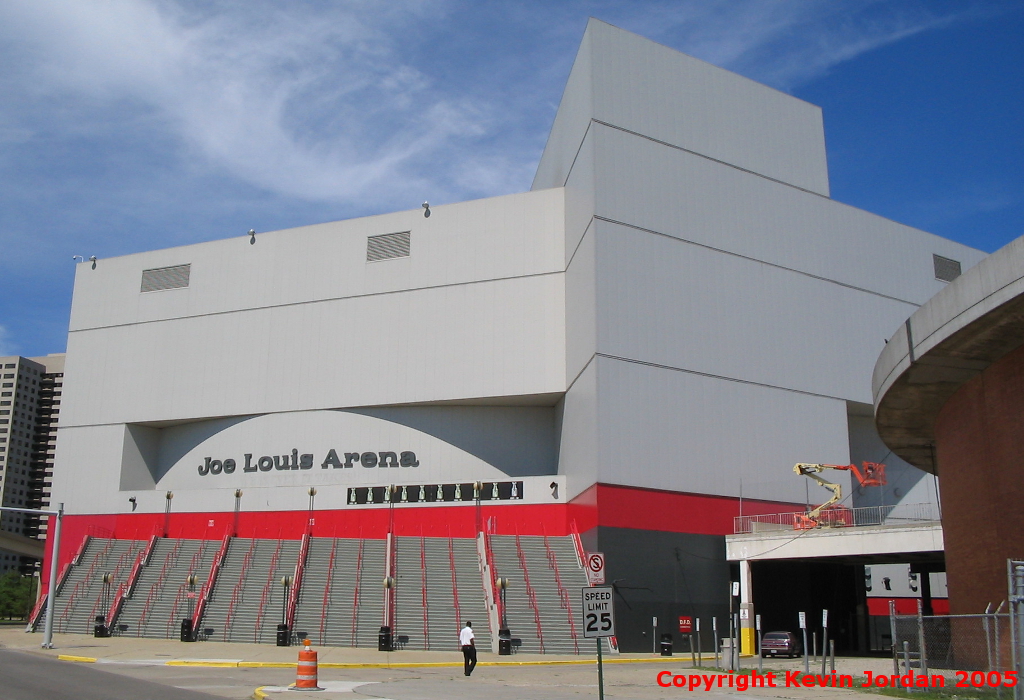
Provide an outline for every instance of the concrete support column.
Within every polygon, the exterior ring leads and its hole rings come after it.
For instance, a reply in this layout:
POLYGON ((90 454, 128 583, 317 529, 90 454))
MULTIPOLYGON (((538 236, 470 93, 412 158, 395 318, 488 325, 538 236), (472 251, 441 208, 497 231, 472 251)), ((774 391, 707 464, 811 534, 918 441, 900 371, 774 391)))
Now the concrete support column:
POLYGON ((740 653, 750 655, 756 653, 756 634, 754 626, 755 618, 752 599, 752 580, 749 561, 744 559, 739 562, 740 566, 740 653))

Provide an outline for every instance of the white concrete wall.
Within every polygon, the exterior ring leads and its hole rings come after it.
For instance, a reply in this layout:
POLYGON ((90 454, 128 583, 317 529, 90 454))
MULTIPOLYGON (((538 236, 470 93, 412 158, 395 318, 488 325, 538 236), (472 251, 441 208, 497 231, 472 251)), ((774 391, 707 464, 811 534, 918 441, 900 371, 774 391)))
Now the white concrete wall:
POLYGON ((823 128, 820 108, 743 77, 592 18, 588 25, 534 183, 534 189, 564 185, 576 150, 593 118, 700 155, 828 196, 828 180, 823 128))
POLYGON ((69 339, 62 426, 191 419, 281 411, 539 394, 564 391, 564 327, 562 223, 562 190, 552 190, 436 208, 428 220, 415 211, 257 235, 255 246, 241 238, 99 261, 95 270, 79 265, 69 339), (365 263, 367 235, 412 230, 411 257, 365 263), (142 269, 191 262, 189 288, 139 293, 142 269))
MULTIPOLYGON (((473 451, 471 445, 460 446, 449 441, 451 435, 438 435, 391 420, 347 411, 303 411, 171 425, 161 429, 142 429, 153 440, 140 441, 122 425, 86 426, 62 429, 59 455, 70 468, 59 470, 57 481, 68 513, 131 512, 129 497, 136 497, 138 512, 160 512, 164 508, 163 493, 173 491, 175 512, 201 512, 231 509, 235 488, 245 491, 248 510, 305 508, 308 502, 307 489, 314 485, 320 492, 316 500, 320 507, 345 508, 347 487, 525 480, 522 502, 553 502, 548 484, 555 479, 564 494, 564 480, 551 475, 531 476, 528 468, 501 470, 473 451), (347 468, 345 452, 415 452, 416 465, 367 467, 353 459, 347 468), (283 463, 294 464, 294 452, 311 455, 311 469, 256 469, 261 457, 277 458, 283 463), (207 460, 235 460, 233 473, 200 473, 207 460), (326 462, 332 448, 343 466, 326 462)), ((506 418, 509 432, 514 430, 520 439, 553 447, 550 440, 551 427, 529 416, 506 418)))
MULTIPOLYGON (((742 480, 744 496, 805 502, 805 485, 791 470, 797 461, 842 463, 850 459, 846 401, 871 403, 871 369, 885 341, 913 310, 945 285, 933 275, 932 253, 959 260, 966 270, 980 260, 982 253, 829 199, 821 113, 816 107, 605 24, 590 21, 534 182, 534 188, 566 185, 566 381, 586 376, 598 410, 575 397, 565 403, 561 470, 584 489, 592 480, 738 497, 742 480), (597 461, 595 478, 585 463, 574 455, 592 455, 597 461), (599 435, 598 448, 576 444, 599 435)), ((809 500, 820 503, 827 495, 812 487, 809 500)))
MULTIPOLYGON (((428 220, 420 210, 258 234, 254 245, 243 237, 116 258, 78 266, 54 482, 55 499, 66 502, 70 513, 121 510, 134 493, 141 507, 153 493, 174 490, 176 511, 228 507, 226 497, 206 494, 210 489, 232 493, 238 482, 215 487, 195 474, 200 456, 286 453, 293 448, 318 454, 328 449, 324 440, 365 443, 363 451, 415 449, 397 443, 423 442, 431 469, 399 470, 407 484, 480 477, 556 473, 555 405, 565 390, 565 363, 563 190, 552 189, 434 208, 428 220), (456 407, 435 406, 430 414, 341 414, 327 409, 449 402, 491 403, 466 420, 458 419, 456 407), (366 263, 367 236, 411 230, 410 257, 366 263), (188 288, 141 293, 142 270, 185 263, 192 265, 188 288), (125 434, 129 423, 135 436, 158 430, 155 475, 146 476, 145 445, 125 434), (172 433, 189 444, 167 452, 172 433), (347 416, 345 426, 327 426, 322 421, 347 416), (388 430, 406 437, 387 441, 388 430), (269 414, 239 423, 234 418, 269 414), (142 471, 128 469, 134 459, 142 471)), ((393 483, 395 475, 359 470, 360 480, 317 468, 315 472, 273 473, 273 482, 249 487, 268 490, 261 507, 280 507, 313 483, 393 483)))

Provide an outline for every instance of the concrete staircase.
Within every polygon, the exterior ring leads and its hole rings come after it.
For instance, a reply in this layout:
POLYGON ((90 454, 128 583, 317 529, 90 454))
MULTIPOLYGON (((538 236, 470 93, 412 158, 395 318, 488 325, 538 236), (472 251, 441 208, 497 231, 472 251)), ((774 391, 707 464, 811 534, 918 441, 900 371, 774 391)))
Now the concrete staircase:
POLYGON ((79 564, 72 566, 66 581, 57 593, 54 611, 54 631, 92 634, 96 615, 106 615, 120 584, 125 582, 141 549, 146 545, 146 541, 90 538, 80 558, 79 564), (111 584, 103 584, 102 577, 107 573, 111 574, 111 584))
POLYGON ((428 537, 398 537, 396 541, 396 636, 405 641, 404 649, 459 650, 458 634, 464 621, 473 621, 477 647, 490 649, 490 635, 475 540, 428 537))
MULTIPOLYGON (((472 620, 476 647, 485 651, 491 649, 491 634, 489 626, 485 591, 477 548, 477 541, 473 539, 460 539, 451 539, 452 551, 457 580, 458 609, 454 615, 461 629, 462 623, 472 620)), ((458 638, 456 634, 452 639, 452 649, 459 650, 458 638)), ((437 648, 443 649, 450 648, 446 645, 437 648)), ((435 603, 431 600, 431 608, 435 603)))
POLYGON ((519 651, 530 653, 579 654, 583 633, 576 608, 580 588, 587 585, 585 573, 578 564, 572 539, 568 537, 518 536, 513 536, 491 535, 489 539, 495 569, 494 576, 508 578, 510 583, 505 595, 507 621, 513 637, 521 640, 519 651))
POLYGON ((306 637, 321 645, 375 648, 383 614, 383 581, 385 574, 385 541, 336 538, 313 538, 310 543, 293 629, 295 638, 306 637))
POLYGON ((232 641, 254 643, 276 643, 276 625, 281 621, 284 600, 284 588, 280 582, 282 576, 294 574, 300 545, 299 540, 268 540, 235 538, 231 541, 203 618, 199 625, 199 637, 219 641, 232 641))
POLYGON ((198 595, 207 579, 213 559, 220 545, 218 540, 158 539, 147 564, 143 567, 131 597, 125 603, 116 625, 118 635, 154 638, 178 638, 181 619, 192 616, 197 599, 188 597, 189 589, 187 578, 194 573, 199 579, 193 590, 198 595))

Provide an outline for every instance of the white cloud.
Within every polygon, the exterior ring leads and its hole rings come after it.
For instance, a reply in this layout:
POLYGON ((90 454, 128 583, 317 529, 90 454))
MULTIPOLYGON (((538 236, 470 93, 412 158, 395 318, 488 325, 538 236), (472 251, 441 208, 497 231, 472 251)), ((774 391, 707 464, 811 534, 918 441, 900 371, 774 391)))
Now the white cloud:
MULTIPOLYGON (((727 3, 690 0, 657 5, 655 10, 643 14, 632 23, 635 30, 663 41, 714 64, 736 71, 782 90, 788 90, 826 74, 835 65, 914 34, 945 25, 957 18, 957 13, 941 11, 940 7, 910 0, 897 3, 872 0, 813 1, 809 0, 733 0, 727 3)), ((969 6, 964 5, 959 12, 968 12, 969 6)))
POLYGON ((402 168, 458 139, 471 139, 481 134, 487 115, 456 95, 430 90, 430 79, 402 61, 396 50, 403 29, 427 11, 427 4, 407 4, 400 20, 379 6, 354 3, 320 9, 301 4, 248 4, 243 11, 228 12, 217 8, 201 13, 173 3, 126 0, 98 3, 75 0, 36 0, 7 7, 7 26, 17 26, 23 41, 36 50, 36 91, 67 91, 92 100, 105 100, 122 109, 145 109, 180 137, 192 154, 240 179, 287 196, 315 200, 360 197, 388 187, 388 182, 402 173, 402 168))
MULTIPOLYGON (((528 66, 564 65, 567 70, 572 47, 544 39, 576 42, 566 35, 586 13, 608 11, 612 22, 784 89, 821 75, 837 63, 944 21, 914 3, 900 3, 898 13, 875 1, 811 2, 804 0, 679 1, 623 4, 583 2, 551 6, 538 4, 531 13, 466 2, 299 2, 195 3, 167 0, 14 0, 0 8, 0 35, 21 47, 31 85, 21 87, 37 97, 73 95, 77 104, 95 105, 107 117, 68 126, 81 130, 116 128, 126 119, 142 120, 180 145, 180 158, 193 169, 220 172, 278 195, 305 201, 361 203, 363 211, 425 196, 440 203, 526 189, 551 119, 549 101, 559 94, 564 73, 544 69, 504 71, 501 81, 482 82, 466 68, 480 61, 518 67, 524 49, 542 54, 528 66), (487 56, 461 55, 462 65, 432 66, 444 76, 427 74, 423 53, 475 30, 473 20, 502 11, 510 34, 521 38, 487 56)), ((0 130, 7 139, 26 139, 24 127, 0 130)))

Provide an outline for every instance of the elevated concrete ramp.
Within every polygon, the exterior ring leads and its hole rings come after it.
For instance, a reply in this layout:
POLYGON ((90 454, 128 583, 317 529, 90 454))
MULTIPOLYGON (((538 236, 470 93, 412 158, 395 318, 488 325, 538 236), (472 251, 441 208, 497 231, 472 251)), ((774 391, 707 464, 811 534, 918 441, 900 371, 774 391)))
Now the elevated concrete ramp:
POLYGON ((792 530, 779 530, 726 536, 727 560, 732 561, 755 560, 804 560, 828 558, 863 563, 905 562, 923 558, 943 557, 943 535, 941 522, 932 522, 886 526, 827 528, 800 531, 792 530))
POLYGON ((25 537, 20 535, 0 530, 0 549, 21 555, 41 559, 43 558, 45 545, 43 541, 25 537))

